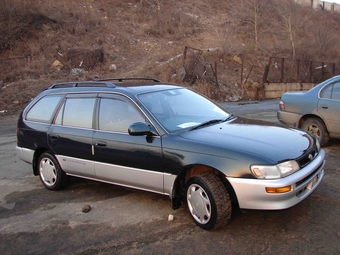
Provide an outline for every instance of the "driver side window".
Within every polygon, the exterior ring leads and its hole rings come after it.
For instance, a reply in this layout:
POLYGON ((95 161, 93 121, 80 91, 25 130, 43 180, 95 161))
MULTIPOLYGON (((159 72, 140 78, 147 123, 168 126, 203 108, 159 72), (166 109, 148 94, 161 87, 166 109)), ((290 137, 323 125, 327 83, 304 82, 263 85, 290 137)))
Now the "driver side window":
POLYGON ((136 122, 145 122, 145 118, 134 105, 130 102, 124 99, 112 98, 103 98, 100 100, 99 113, 99 129, 102 130, 116 132, 124 133, 128 133, 128 127, 132 124, 136 122))

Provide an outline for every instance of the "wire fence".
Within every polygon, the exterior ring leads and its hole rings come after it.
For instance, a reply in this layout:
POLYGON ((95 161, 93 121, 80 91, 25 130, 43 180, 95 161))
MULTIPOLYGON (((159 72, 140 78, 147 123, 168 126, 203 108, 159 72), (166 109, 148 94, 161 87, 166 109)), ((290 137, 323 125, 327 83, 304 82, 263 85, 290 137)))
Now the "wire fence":
POLYGON ((333 63, 329 62, 316 61, 312 61, 296 59, 282 58, 274 57, 270 57, 268 64, 265 69, 263 77, 263 83, 291 83, 295 82, 306 83, 319 83, 340 73, 340 64, 333 63))

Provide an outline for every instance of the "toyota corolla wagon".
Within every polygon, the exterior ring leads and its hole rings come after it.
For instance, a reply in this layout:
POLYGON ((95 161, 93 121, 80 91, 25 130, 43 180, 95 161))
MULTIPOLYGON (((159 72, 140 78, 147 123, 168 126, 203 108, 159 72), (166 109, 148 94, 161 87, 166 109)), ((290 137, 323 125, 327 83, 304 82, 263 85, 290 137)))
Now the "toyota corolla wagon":
POLYGON ((320 183, 324 175, 325 153, 314 136, 298 129, 238 117, 190 89, 175 85, 163 83, 154 79, 129 78, 131 79, 111 79, 96 81, 82 81, 58 83, 51 86, 35 97, 22 112, 18 120, 16 150, 20 159, 33 165, 33 175, 39 175, 44 186, 51 190, 57 190, 66 186, 70 176, 74 176, 157 193, 169 196, 173 209, 179 208, 182 203, 186 203, 193 221, 205 230, 221 227, 227 224, 234 208, 247 209, 274 210, 289 208, 300 202, 313 192, 320 183))

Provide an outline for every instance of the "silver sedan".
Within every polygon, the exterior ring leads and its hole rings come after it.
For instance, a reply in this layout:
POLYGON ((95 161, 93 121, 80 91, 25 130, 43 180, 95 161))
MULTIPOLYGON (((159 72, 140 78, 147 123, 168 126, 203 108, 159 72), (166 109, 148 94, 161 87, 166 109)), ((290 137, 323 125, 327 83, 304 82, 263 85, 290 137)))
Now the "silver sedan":
POLYGON ((282 123, 294 127, 300 128, 316 136, 322 145, 326 145, 330 137, 333 138, 340 138, 340 75, 331 78, 321 83, 308 91, 291 92, 287 92, 282 95, 279 107, 281 108, 277 113, 278 120, 282 123))

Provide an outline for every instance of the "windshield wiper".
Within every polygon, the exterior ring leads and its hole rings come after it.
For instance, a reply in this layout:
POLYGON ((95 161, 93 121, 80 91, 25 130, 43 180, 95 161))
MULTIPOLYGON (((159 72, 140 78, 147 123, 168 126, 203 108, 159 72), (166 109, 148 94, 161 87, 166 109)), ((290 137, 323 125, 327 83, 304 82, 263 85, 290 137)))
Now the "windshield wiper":
POLYGON ((225 122, 235 117, 237 117, 232 113, 225 119, 221 120, 221 122, 225 122))
POLYGON ((200 124, 189 129, 189 131, 190 131, 206 126, 216 123, 219 123, 225 120, 217 119, 213 119, 208 121, 207 121, 200 124))

